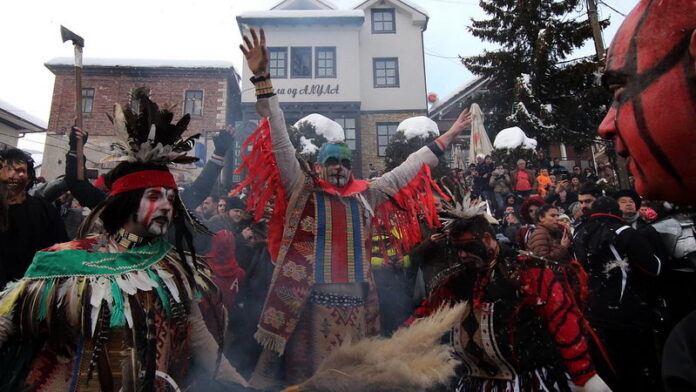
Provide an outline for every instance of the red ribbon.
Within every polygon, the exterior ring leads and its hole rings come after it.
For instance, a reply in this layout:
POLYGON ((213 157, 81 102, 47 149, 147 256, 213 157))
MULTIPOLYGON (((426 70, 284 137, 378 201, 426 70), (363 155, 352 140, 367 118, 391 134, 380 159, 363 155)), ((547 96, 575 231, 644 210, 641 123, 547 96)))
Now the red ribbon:
POLYGON ((132 190, 159 186, 173 189, 177 189, 177 186, 173 176, 169 171, 161 170, 144 170, 128 174, 121 177, 112 184, 111 195, 115 195, 121 193, 132 190))

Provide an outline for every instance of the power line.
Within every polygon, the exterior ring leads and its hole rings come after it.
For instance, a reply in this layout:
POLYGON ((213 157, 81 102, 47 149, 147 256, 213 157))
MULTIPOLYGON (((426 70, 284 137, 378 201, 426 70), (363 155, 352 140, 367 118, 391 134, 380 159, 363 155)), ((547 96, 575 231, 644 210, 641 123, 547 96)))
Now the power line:
POLYGON ((447 59, 455 59, 459 60, 461 58, 458 56, 446 56, 438 54, 433 53, 426 51, 425 54, 430 56, 435 57, 447 59))
POLYGON ((626 14, 622 12, 611 6, 605 2, 601 0, 599 0, 599 3, 603 5, 622 16, 624 17, 628 16, 626 14))
MULTIPOLYGON (((33 143, 41 145, 47 145, 54 148, 65 151, 69 151, 69 149, 64 147, 65 146, 60 146, 56 145, 46 142, 43 143, 38 141, 27 139, 22 139, 24 142, 33 143)), ((8 134, 1 132, 0 131, 0 135, 1 135, 13 138, 16 136, 8 134)), ((100 163, 88 159, 86 160, 96 165, 99 165, 100 163)))

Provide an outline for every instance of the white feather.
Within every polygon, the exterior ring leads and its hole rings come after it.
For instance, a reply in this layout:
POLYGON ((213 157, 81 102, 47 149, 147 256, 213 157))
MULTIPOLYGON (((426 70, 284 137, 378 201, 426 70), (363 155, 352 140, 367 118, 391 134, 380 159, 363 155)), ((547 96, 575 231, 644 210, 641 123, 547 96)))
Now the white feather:
POLYGON ((114 106, 113 116, 114 124, 114 132, 116 137, 121 140, 127 143, 129 136, 127 130, 125 116, 122 108, 117 102, 114 106))
POLYGON ((155 124, 152 124, 148 135, 148 141, 150 142, 154 141, 156 132, 156 128, 155 124))
POLYGON ((116 281, 120 289, 124 292, 129 295, 134 295, 137 291, 137 289, 134 283, 129 278, 130 273, 125 275, 117 276, 116 281))
POLYGON ((179 303, 181 302, 178 289, 171 273, 157 267, 156 272, 170 292, 174 300, 179 303))

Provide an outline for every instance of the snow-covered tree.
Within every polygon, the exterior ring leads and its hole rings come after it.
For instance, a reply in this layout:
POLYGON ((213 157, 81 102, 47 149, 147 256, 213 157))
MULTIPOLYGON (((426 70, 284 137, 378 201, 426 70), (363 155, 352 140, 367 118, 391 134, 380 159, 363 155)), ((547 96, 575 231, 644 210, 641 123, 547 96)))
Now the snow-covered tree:
MULTIPOLYGON (((490 78, 489 89, 478 101, 487 116, 487 128, 496 131, 515 125, 521 127, 544 148, 550 142, 562 142, 578 147, 586 147, 596 135, 596 129, 610 101, 610 96, 599 84, 597 78, 598 64, 594 56, 568 62, 569 55, 592 37, 591 27, 581 8, 584 2, 577 0, 480 0, 480 6, 491 18, 483 20, 473 20, 469 29, 474 36, 499 45, 499 49, 468 58, 461 58, 464 65, 474 74, 490 78)), ((601 21, 603 26, 609 25, 607 21, 601 21)))
POLYGON ((297 126, 287 124, 288 134, 293 145, 303 158, 309 162, 315 162, 319 149, 327 140, 324 136, 317 134, 315 126, 312 122, 304 121, 297 124, 297 126))
MULTIPOLYGON (((385 163, 386 171, 390 171, 405 161, 410 154, 418 150, 432 141, 436 139, 437 135, 431 134, 407 138, 405 131, 397 131, 391 138, 385 152, 385 163)), ((431 169, 432 178, 438 178, 447 174, 448 171, 446 159, 442 156, 439 160, 439 164, 434 168, 431 169)))

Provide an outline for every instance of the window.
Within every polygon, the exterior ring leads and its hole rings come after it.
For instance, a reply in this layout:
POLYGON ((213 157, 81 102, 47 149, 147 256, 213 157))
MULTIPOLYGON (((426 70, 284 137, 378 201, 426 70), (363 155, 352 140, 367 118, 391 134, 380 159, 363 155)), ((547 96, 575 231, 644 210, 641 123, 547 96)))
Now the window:
POLYGON ((350 150, 356 150, 356 122, 355 118, 338 118, 334 120, 343 127, 345 135, 345 141, 347 145, 352 149, 350 150))
POLYGON ((376 8, 371 10, 372 20, 372 32, 380 34, 383 33, 395 33, 395 9, 378 9, 376 8))
POLYGON ((378 152, 378 156, 384 156, 386 152, 386 148, 391 138, 396 132, 399 123, 377 123, 378 152))
POLYGON ((184 113, 194 115, 202 115, 203 95, 203 90, 186 90, 185 95, 184 113))
POLYGON ((316 47, 316 78, 336 78, 336 47, 316 47))
POLYGON ((292 66, 291 71, 291 78, 312 78, 312 47, 291 47, 291 62, 292 66))
POLYGON ((93 110, 94 97, 95 93, 95 88, 82 88, 81 94, 81 98, 82 112, 85 113, 91 113, 93 110))
POLYGON ((287 48, 283 47, 271 47, 273 48, 268 48, 269 52, 269 70, 271 78, 287 78, 287 48))
POLYGON ((374 58, 373 61, 374 85, 375 88, 390 87, 399 87, 398 58, 374 58))

